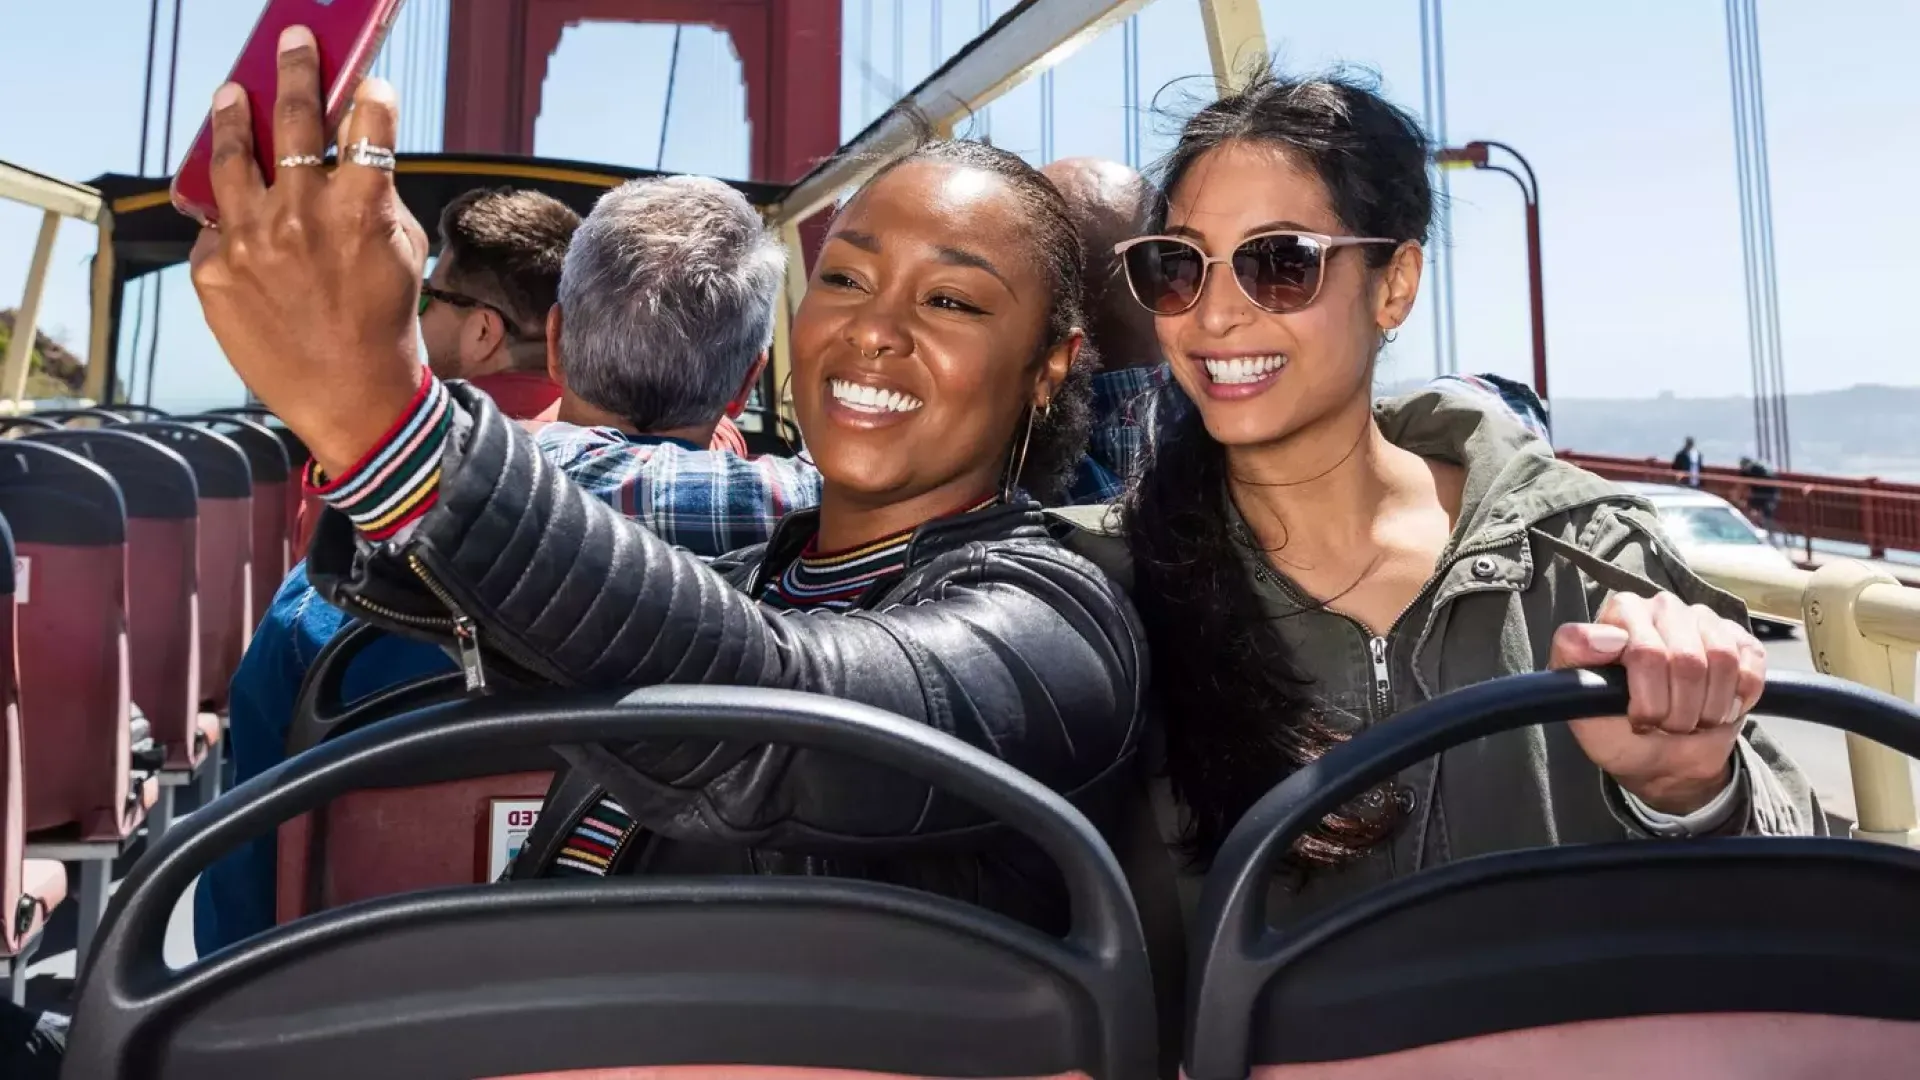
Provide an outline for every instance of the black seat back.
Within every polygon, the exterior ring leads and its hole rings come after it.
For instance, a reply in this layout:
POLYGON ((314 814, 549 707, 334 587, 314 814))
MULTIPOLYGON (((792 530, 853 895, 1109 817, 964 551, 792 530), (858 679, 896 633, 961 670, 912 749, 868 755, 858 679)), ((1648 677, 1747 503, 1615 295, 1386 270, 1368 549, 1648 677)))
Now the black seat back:
MULTIPOLYGON (((1850 1078, 1909 1075, 1920 1042, 1920 939, 1910 928, 1920 897, 1920 852, 1879 844, 1799 837, 1639 841, 1518 851, 1475 857, 1394 881, 1281 932, 1266 923, 1276 859, 1325 815, 1404 768, 1473 739, 1524 726, 1627 712, 1624 676, 1611 672, 1549 672, 1499 680, 1445 695, 1360 734, 1264 796, 1229 835, 1205 883, 1192 937, 1186 1075, 1194 1080, 1299 1077, 1364 1080, 1562 1075, 1578 1059, 1586 1076, 1787 1077, 1827 1068, 1850 1078)), ((1829 724, 1920 756, 1920 708, 1851 683, 1815 675, 1772 676, 1759 711, 1829 724)))
POLYGON ((252 780, 165 834, 116 893, 80 988, 65 1077, 465 1078, 642 1065, 846 1069, 958 1077, 1084 1075, 1121 1080, 1154 1074, 1152 992, 1141 933, 1121 871, 1091 824, 1062 797, 1002 762, 928 727, 854 703, 791 692, 745 688, 655 687, 626 695, 548 695, 520 702, 460 702, 405 715, 338 737, 252 780), (162 956, 167 926, 178 897, 213 860, 286 820, 365 783, 392 783, 448 757, 502 747, 615 743, 685 738, 770 742, 859 757, 940 785, 1030 838, 1059 865, 1071 902, 1071 932, 1062 940, 956 901, 882 884, 825 878, 627 878, 470 886, 375 900, 306 918, 172 972, 162 956))

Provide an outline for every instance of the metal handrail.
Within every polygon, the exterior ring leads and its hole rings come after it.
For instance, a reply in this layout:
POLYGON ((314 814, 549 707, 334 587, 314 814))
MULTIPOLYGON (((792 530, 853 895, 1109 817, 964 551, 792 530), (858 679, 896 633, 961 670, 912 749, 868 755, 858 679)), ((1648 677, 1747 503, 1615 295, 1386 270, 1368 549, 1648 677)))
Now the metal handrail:
MULTIPOLYGON (((1710 582, 1740 597, 1754 613, 1803 622, 1817 669, 1905 699, 1915 701, 1915 665, 1920 652, 1920 588, 1905 586, 1885 571, 1854 560, 1837 560, 1812 571, 1754 567, 1704 551, 1689 554, 1689 565, 1710 582)), ((1847 738, 1849 764, 1858 816, 1854 836, 1920 848, 1920 827, 1908 758, 1892 749, 1851 734, 1847 738)))

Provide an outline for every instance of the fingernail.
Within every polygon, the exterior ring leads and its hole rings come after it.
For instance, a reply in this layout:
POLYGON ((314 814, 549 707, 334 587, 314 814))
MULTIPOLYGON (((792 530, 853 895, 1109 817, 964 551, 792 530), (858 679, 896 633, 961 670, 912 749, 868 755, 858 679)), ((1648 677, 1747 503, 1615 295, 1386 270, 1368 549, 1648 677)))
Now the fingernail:
POLYGON ((237 83, 229 82, 222 85, 217 89, 213 99, 213 105, 216 110, 223 110, 234 107, 240 102, 242 95, 242 89, 237 83))
POLYGON ((279 52, 283 54, 294 51, 304 46, 308 46, 314 44, 314 39, 310 30, 303 26, 295 25, 287 28, 281 33, 278 44, 279 52))
POLYGON ((1628 644, 1630 639, 1628 632, 1616 626, 1601 624, 1593 624, 1588 633, 1589 645, 1599 651, 1609 651, 1624 650, 1628 644))

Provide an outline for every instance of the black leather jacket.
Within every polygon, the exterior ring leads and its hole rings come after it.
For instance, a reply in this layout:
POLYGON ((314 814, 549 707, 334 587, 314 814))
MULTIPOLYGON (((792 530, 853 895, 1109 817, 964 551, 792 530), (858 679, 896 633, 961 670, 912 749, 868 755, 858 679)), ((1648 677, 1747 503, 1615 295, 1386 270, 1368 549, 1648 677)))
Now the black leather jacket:
MULTIPOLYGON (((309 556, 309 577, 327 600, 392 630, 458 644, 469 673, 520 683, 598 688, 674 683, 751 685, 811 691, 864 702, 934 726, 1005 760, 1074 800, 1105 831, 1133 779, 1128 765, 1144 721, 1145 649, 1136 616, 1120 588, 1092 564, 1060 547, 1036 504, 990 510, 925 526, 915 535, 905 573, 874 585, 855 613, 780 614, 756 604, 754 587, 796 555, 812 530, 812 515, 793 515, 769 544, 704 564, 572 485, 484 396, 455 383, 456 425, 443 461, 438 503, 404 542, 370 546, 335 512, 322 517, 309 556)), ((894 772, 813 751, 690 740, 618 749, 651 790, 649 805, 628 808, 652 835, 635 869, 823 873, 894 881, 977 902, 1053 930, 1065 924, 1059 887, 1011 833, 990 826, 971 806, 894 772)))

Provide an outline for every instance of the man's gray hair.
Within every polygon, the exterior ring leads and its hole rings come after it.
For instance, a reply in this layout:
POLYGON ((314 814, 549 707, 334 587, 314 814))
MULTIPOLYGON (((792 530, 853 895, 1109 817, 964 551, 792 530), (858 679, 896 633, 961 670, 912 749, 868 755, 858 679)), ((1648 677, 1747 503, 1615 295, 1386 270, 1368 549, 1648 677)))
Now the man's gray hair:
POLYGON ((716 423, 742 386, 758 356, 770 345, 786 264, 785 250, 745 198, 730 186, 706 177, 677 176, 630 181, 602 196, 572 238, 558 289, 562 320, 560 359, 567 388, 589 404, 618 416, 646 433, 716 423))

